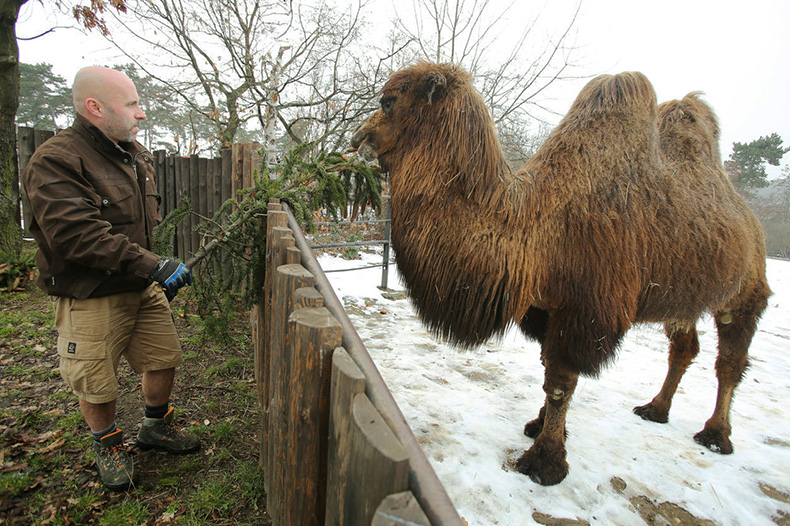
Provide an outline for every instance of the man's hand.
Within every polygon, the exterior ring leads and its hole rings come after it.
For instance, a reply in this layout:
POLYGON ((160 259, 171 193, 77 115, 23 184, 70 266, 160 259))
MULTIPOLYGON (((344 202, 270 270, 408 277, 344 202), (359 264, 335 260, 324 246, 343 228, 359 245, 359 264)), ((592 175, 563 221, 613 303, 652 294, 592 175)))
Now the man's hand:
POLYGON ((190 269, 178 260, 166 258, 161 258, 155 267, 151 275, 151 279, 159 283, 164 289, 167 298, 170 302, 174 298, 181 287, 192 284, 192 275, 190 269))

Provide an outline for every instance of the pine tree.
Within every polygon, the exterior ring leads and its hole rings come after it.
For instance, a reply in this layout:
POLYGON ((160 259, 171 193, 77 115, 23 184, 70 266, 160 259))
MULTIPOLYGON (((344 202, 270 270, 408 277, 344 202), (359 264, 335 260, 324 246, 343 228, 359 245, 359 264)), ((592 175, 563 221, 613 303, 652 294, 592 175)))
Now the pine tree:
POLYGON ((775 166, 779 165, 781 159, 786 152, 790 151, 790 147, 782 147, 783 140, 776 132, 768 136, 764 136, 749 143, 734 143, 732 153, 725 166, 736 187, 742 188, 746 187, 755 188, 761 188, 769 185, 765 163, 775 166))
POLYGON ((16 116, 17 124, 21 126, 29 126, 41 129, 53 130, 66 124, 73 113, 73 104, 71 96, 71 91, 63 77, 52 72, 52 64, 40 63, 35 65, 20 63, 20 92, 19 105, 16 116))

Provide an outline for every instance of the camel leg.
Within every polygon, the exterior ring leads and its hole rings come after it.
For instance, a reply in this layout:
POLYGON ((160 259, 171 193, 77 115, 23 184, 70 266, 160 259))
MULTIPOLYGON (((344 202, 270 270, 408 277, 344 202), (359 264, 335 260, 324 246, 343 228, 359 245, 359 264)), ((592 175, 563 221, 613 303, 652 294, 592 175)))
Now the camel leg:
POLYGON ((748 348, 756 328, 756 317, 752 316, 735 317, 729 316, 725 317, 725 321, 733 320, 729 323, 722 322, 721 317, 717 316, 716 321, 719 338, 719 352, 716 362, 716 374, 719 382, 716 404, 713 414, 702 430, 694 436, 695 441, 713 451, 723 454, 730 454, 734 451, 729 437, 731 433, 731 427, 729 417, 730 408, 735 388, 741 380, 748 365, 748 348))
POLYGON ((682 377, 693 360, 699 352, 699 342, 696 327, 692 325, 689 329, 682 329, 665 325, 665 332, 670 340, 669 357, 669 369, 663 385, 659 393, 646 405, 636 407, 632 410, 643 419, 666 424, 673 397, 682 377))
MULTIPOLYGON (((548 320, 548 312, 534 307, 530 307, 525 316, 520 323, 520 327, 525 336, 528 338, 536 340, 542 344, 545 339, 546 327, 548 320)), ((540 410, 538 417, 526 424, 524 430, 524 434, 529 437, 534 439, 542 432, 546 409, 545 404, 540 410)), ((543 358, 540 359, 546 367, 543 358)))
POLYGON ((565 421, 567 409, 578 380, 578 373, 567 368, 546 360, 545 382, 543 388, 547 395, 543 410, 543 426, 532 447, 521 456, 516 465, 516 469, 541 485, 553 485, 562 481, 568 473, 568 465, 566 460, 565 439, 565 421))

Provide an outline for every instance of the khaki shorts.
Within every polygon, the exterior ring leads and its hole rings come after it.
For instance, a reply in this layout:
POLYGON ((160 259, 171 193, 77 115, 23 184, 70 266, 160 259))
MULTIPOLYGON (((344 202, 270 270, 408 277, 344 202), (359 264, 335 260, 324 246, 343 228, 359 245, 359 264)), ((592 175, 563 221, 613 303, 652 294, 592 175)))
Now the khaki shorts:
POLYGON ((183 362, 179 341, 168 302, 161 287, 155 283, 144 290, 81 300, 57 297, 53 299, 58 335, 57 347, 60 358, 60 373, 67 384, 79 398, 92 403, 105 403, 116 399, 118 395, 117 371, 121 356, 124 356, 134 371, 138 373, 173 368, 183 362))

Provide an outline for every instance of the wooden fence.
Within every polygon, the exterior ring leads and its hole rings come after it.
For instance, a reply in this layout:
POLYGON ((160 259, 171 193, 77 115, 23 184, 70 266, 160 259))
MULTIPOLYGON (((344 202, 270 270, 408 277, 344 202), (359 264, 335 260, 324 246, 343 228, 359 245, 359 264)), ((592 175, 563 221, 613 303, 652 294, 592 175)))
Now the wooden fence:
POLYGON ((291 214, 275 202, 269 204, 267 218, 267 272, 262 303, 252 311, 256 380, 261 408, 261 460, 267 497, 267 509, 275 525, 429 525, 458 525, 463 524, 333 291, 291 214))
MULTIPOLYGON (((212 218, 224 202, 237 195, 239 189, 252 187, 254 174, 261 166, 260 147, 258 143, 235 144, 230 148, 221 150, 218 158, 202 158, 196 155, 184 157, 158 150, 151 154, 156 174, 158 191, 162 199, 160 209, 163 217, 183 204, 188 197, 194 212, 177 227, 173 244, 173 256, 185 261, 196 253, 201 244, 200 234, 195 231, 195 227, 206 218, 212 218)), ((44 141, 53 136, 55 132, 24 127, 18 127, 18 149, 19 169, 21 174, 33 153, 44 141)), ((25 196, 21 194, 24 232, 29 236, 30 213, 25 196)))

